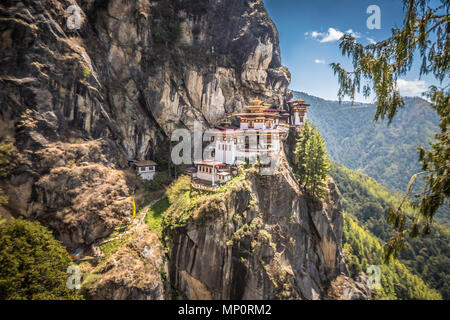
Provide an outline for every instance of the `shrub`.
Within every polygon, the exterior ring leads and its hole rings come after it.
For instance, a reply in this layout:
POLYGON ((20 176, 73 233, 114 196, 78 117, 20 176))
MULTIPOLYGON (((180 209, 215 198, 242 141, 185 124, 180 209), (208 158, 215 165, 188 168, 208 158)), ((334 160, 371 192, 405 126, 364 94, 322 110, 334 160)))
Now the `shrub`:
POLYGON ((64 247, 55 239, 50 231, 37 222, 32 222, 21 219, 0 224, 0 299, 17 300, 42 300, 81 299, 81 295, 75 291, 68 289, 66 283, 69 276, 66 272, 68 267, 73 263, 64 247))
POLYGON ((89 67, 85 66, 84 68, 83 66, 83 76, 84 78, 88 78, 90 76, 91 72, 89 67))
POLYGON ((152 180, 145 183, 144 188, 147 191, 153 191, 160 190, 166 186, 170 183, 169 175, 165 172, 156 172, 152 180))
POLYGON ((173 23, 171 33, 172 40, 175 42, 177 42, 181 39, 183 30, 181 25, 179 21, 175 21, 177 22, 173 23))

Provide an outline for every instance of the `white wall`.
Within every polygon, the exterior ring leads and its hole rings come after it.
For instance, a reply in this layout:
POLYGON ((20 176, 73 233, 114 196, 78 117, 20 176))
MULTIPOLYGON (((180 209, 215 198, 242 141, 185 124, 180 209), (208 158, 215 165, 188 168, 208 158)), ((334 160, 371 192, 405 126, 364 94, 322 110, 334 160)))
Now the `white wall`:
POLYGON ((254 125, 254 129, 265 129, 265 125, 264 122, 255 122, 254 125))
POLYGON ((234 163, 236 156, 236 146, 234 143, 234 139, 230 139, 232 140, 230 141, 223 142, 221 138, 220 141, 216 141, 215 150, 215 159, 216 161, 225 163, 230 165, 234 163), (225 146, 225 150, 222 150, 224 146, 225 146))
POLYGON ((241 122, 240 125, 240 129, 243 130, 247 130, 248 128, 248 123, 245 123, 241 122))
POLYGON ((212 174, 207 173, 198 171, 196 175, 197 178, 201 180, 210 181, 212 181, 212 174))
POLYGON ((145 172, 138 172, 139 175, 145 180, 153 180, 155 173, 155 171, 147 171, 145 172))
POLYGON ((300 120, 299 113, 297 112, 293 115, 295 116, 295 120, 294 124, 297 126, 302 124, 300 120))

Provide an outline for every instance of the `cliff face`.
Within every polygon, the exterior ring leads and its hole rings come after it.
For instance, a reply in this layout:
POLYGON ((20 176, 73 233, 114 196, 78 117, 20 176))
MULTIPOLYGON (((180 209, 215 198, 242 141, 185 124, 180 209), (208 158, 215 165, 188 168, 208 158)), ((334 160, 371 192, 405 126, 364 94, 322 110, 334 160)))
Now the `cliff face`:
POLYGON ((14 155, 7 179, 0 182, 10 198, 9 209, 13 215, 36 218, 54 230, 57 237, 70 247, 89 244, 111 232, 112 228, 131 210, 118 200, 129 195, 136 185, 127 169, 127 159, 157 158, 158 152, 163 152, 171 131, 177 126, 191 126, 194 120, 201 120, 211 124, 245 105, 254 97, 283 106, 288 94, 289 72, 281 66, 277 30, 265 11, 262 0, 135 1, 115 0, 68 1, 46 0, 6 1, 0 3, 0 138, 13 142, 14 155), (65 10, 75 3, 81 9, 80 29, 71 30, 66 26, 71 14, 65 10), (99 188, 109 183, 111 187, 99 188))
MULTIPOLYGON (((167 218, 171 221, 166 229, 169 236, 169 281, 177 294, 190 299, 324 299, 332 297, 342 299, 370 299, 370 292, 364 282, 356 284, 346 276, 347 270, 341 243, 343 224, 339 192, 331 178, 328 182, 328 191, 325 199, 320 203, 313 200, 301 191, 284 156, 284 152, 280 152, 279 170, 273 175, 261 176, 254 169, 250 169, 243 180, 235 179, 223 194, 208 196, 193 196, 191 201, 197 204, 186 223, 180 223, 180 219, 167 218), (332 281, 340 276, 339 284, 331 285, 332 281)), ((170 215, 177 216, 176 211, 169 211, 170 215)), ((188 210, 189 206, 183 206, 182 210, 188 210)))
MULTIPOLYGON (((260 0, 171 0, 161 1, 95 0, 85 1, 29 0, 19 1, 5 0, 0 5, 0 140, 13 142, 13 156, 7 178, 0 181, 9 198, 8 210, 14 215, 37 219, 53 230, 56 237, 69 247, 86 246, 108 235, 123 218, 131 216, 130 193, 141 184, 126 163, 128 159, 158 159, 158 154, 167 152, 168 138, 175 127, 191 127, 196 119, 211 125, 233 112, 241 110, 254 97, 281 107, 289 97, 289 71, 281 66, 277 31, 260 0), (81 14, 80 29, 70 30, 66 23, 71 14, 65 10, 77 3, 81 14)), ((291 298, 317 299, 326 297, 328 283, 346 269, 341 247, 342 223, 337 189, 331 180, 326 201, 321 204, 314 203, 300 192, 286 161, 282 155, 279 172, 271 176, 261 176, 254 172, 227 191, 226 197, 220 194, 200 205, 197 219, 172 229, 169 251, 169 284, 175 292, 190 298, 256 299, 291 298)), ((162 299, 163 287, 159 270, 161 251, 153 233, 142 229, 112 257, 93 270, 91 279, 87 279, 86 296, 95 299, 162 299)), ((354 286, 345 284, 344 278, 337 286, 336 292, 345 291, 351 299, 354 286)))

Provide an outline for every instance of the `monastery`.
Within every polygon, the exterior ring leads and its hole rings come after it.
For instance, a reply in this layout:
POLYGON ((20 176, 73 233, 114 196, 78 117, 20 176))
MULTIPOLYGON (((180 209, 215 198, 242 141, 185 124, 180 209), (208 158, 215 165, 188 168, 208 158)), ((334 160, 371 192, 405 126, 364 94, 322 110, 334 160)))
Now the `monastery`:
POLYGON ((239 128, 232 127, 230 122, 225 122, 220 126, 216 127, 216 131, 211 135, 210 139, 211 143, 214 147, 212 154, 213 159, 209 160, 195 161, 195 168, 188 168, 185 172, 191 176, 193 182, 197 185, 211 186, 214 187, 218 184, 223 184, 230 180, 233 176, 232 167, 241 165, 247 160, 255 160, 267 155, 271 157, 277 156, 278 152, 281 148, 281 136, 288 131, 289 127, 296 127, 297 130, 301 130, 306 119, 306 112, 309 105, 304 103, 302 99, 288 102, 289 110, 275 109, 271 109, 269 105, 263 104, 261 100, 256 99, 251 101, 251 105, 247 107, 247 112, 236 114, 240 123, 239 128))

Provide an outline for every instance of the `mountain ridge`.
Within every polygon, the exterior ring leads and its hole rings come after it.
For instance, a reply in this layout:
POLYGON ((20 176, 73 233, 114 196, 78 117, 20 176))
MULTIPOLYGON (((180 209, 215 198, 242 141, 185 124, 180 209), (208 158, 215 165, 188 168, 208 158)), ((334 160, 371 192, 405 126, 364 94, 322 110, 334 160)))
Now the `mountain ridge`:
MULTIPOLYGON (((331 101, 316 97, 303 92, 293 92, 294 97, 303 99, 311 105, 308 109, 308 118, 318 129, 325 140, 328 153, 331 160, 339 162, 352 170, 358 171, 372 177, 391 191, 404 194, 411 177, 416 173, 422 171, 417 152, 417 146, 429 147, 429 142, 433 141, 435 133, 439 132, 439 117, 427 101, 419 97, 405 97, 405 106, 399 110, 390 125, 386 121, 373 122, 376 109, 375 104, 345 102, 331 101)), ((436 215, 436 221, 450 227, 450 207, 444 204, 438 211, 436 215)), ((423 180, 418 178, 413 190, 421 190, 424 184, 423 180)))

